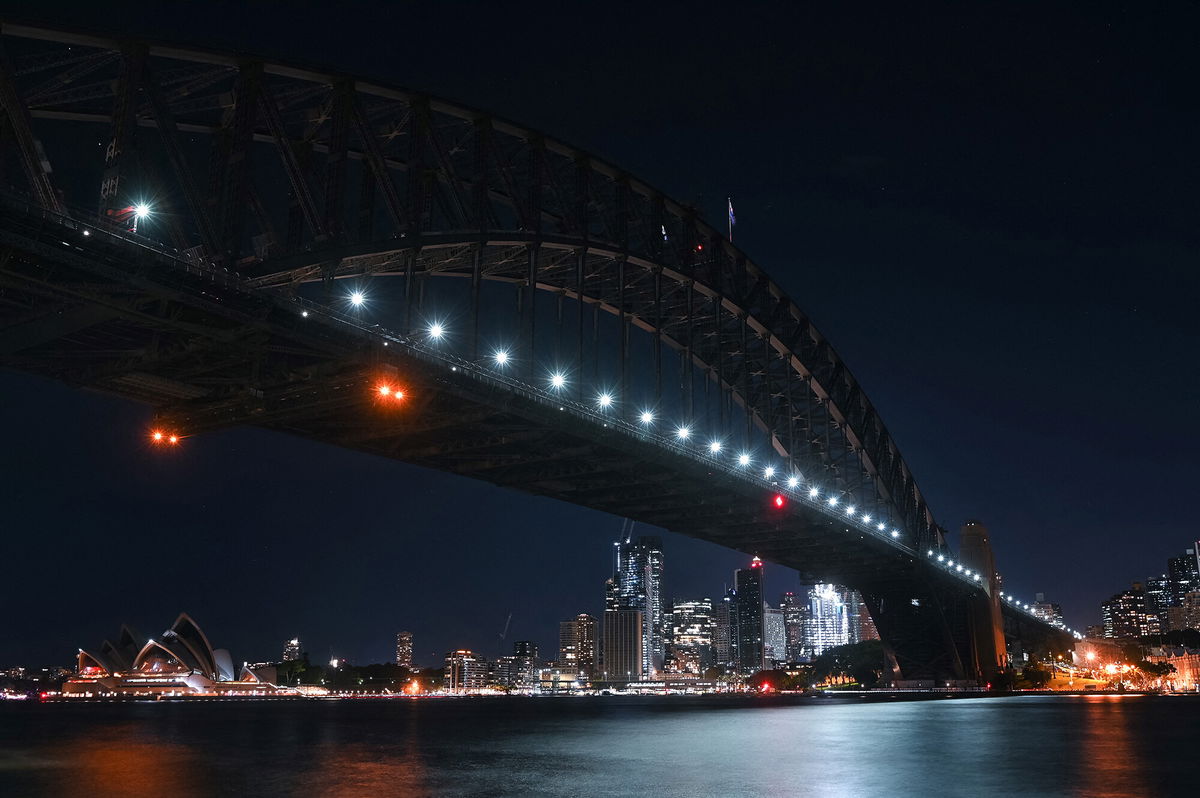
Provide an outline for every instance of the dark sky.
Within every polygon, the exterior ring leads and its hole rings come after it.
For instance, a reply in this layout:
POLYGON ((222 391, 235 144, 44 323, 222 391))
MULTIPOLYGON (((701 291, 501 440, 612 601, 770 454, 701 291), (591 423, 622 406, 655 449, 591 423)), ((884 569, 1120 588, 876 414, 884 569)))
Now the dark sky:
MULTIPOLYGON (((1060 601, 1074 627, 1098 621, 1098 602, 1133 580, 1158 572, 1196 536, 1200 394, 1198 292, 1200 106, 1195 100, 1197 6, 1191 3, 713 4, 522 4, 194 3, 41 3, 39 19, 311 62, 443 95, 508 117, 606 157, 723 224, 724 196, 735 198, 738 244, 808 312, 855 373, 891 430, 941 524, 954 529, 968 516, 987 522, 1008 588, 1060 601)), ((141 442, 148 409, 0 371, 2 554, 0 664, 64 662, 129 619, 154 634, 184 608, 237 660, 275 657, 283 639, 299 633, 316 659, 334 652, 360 662, 388 659, 397 629, 412 629, 419 661, 431 665, 449 647, 468 646, 493 656, 508 612, 513 614, 510 639, 533 638, 552 656, 560 617, 599 609, 620 518, 270 433, 240 429, 193 440, 173 461, 150 455, 141 442)), ((666 534, 668 595, 716 595, 744 556, 666 534)), ((768 581, 771 595, 795 586, 795 575, 776 568, 768 581)), ((2 1, 0 14, 30 15, 30 3, 2 1)))

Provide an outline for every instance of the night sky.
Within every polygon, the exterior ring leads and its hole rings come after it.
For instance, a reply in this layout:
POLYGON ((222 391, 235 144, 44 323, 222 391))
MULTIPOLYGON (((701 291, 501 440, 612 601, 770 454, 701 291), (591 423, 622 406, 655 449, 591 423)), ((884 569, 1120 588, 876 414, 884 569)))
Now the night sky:
MULTIPOLYGON (((1007 588, 1061 602, 1072 627, 1098 622, 1100 600, 1153 573, 1196 538, 1200 394, 1198 292, 1200 106, 1196 102, 1198 6, 1190 3, 1130 4, 786 4, 483 4, 235 3, 39 3, 38 20, 299 60, 427 91, 498 113, 611 160, 723 225, 725 196, 734 197, 737 243, 804 307, 853 371, 898 442, 940 524, 955 530, 966 517, 986 521, 1007 588)), ((170 459, 149 451, 142 436, 150 409, 0 370, 0 609, 0 665, 69 663, 77 647, 95 645, 126 620, 154 635, 184 609, 238 661, 277 658, 284 638, 300 634, 314 659, 388 660, 398 629, 412 630, 418 663, 436 666, 447 648, 470 647, 494 657, 510 611, 510 639, 533 639, 553 657, 559 619, 600 610, 620 518, 252 428, 196 438, 170 459)), ((665 533, 667 596, 717 596, 745 556, 665 533)), ((768 571, 768 596, 798 586, 793 571, 768 571)), ((31 3, 3 1, 0 14, 30 18, 31 3)))

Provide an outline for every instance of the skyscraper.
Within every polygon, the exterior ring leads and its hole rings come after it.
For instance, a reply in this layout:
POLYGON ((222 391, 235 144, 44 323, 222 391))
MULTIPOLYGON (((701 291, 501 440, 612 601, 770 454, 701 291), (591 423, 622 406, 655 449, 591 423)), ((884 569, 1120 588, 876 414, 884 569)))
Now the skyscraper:
POLYGON ((807 604, 792 592, 787 592, 782 595, 781 603, 785 632, 785 648, 787 662, 798 662, 804 657, 805 627, 805 622, 807 615, 807 604))
POLYGON ((282 660, 286 662, 300 659, 302 655, 302 645, 299 638, 293 638, 285 642, 282 655, 282 660))
POLYGON ((731 621, 734 614, 734 596, 732 592, 727 590, 721 600, 713 603, 713 659, 716 666, 724 669, 730 667, 734 660, 732 638, 732 630, 731 621))
POLYGON ((581 681, 585 681, 594 675, 597 658, 597 626, 595 617, 585 613, 577 615, 575 621, 577 629, 577 666, 581 681))
POLYGON ((707 597, 702 599, 674 602, 671 615, 673 620, 670 649, 674 672, 699 674, 713 665, 713 601, 707 597))
POLYGON ((575 619, 559 622, 559 648, 556 663, 559 667, 577 667, 578 649, 578 627, 575 619))
POLYGON ((1197 547, 1187 548, 1184 554, 1177 557, 1173 557, 1168 560, 1168 574, 1171 584, 1171 606, 1182 606, 1184 595, 1200 590, 1200 563, 1197 556, 1197 547))
POLYGON ((407 669, 412 669, 413 661, 412 634, 406 631, 403 631, 397 634, 396 655, 396 664, 407 669))
POLYGON ((662 585, 664 558, 661 541, 658 537, 642 536, 635 540, 628 536, 617 545, 615 580, 618 606, 623 609, 635 609, 643 613, 642 634, 642 673, 649 678, 661 669, 663 660, 663 608, 662 585))
MULTIPOLYGON (((1156 615, 1159 619, 1160 629, 1166 630, 1169 625, 1168 611, 1171 607, 1176 606, 1172 580, 1165 574, 1158 577, 1150 577, 1146 580, 1145 597, 1147 611, 1156 615)), ((1035 613, 1037 612, 1035 604, 1035 613)))
POLYGON ((787 662, 786 632, 784 614, 782 608, 776 608, 765 605, 764 610, 764 655, 765 667, 777 667, 787 662))
POLYGON ((844 598, 844 593, 837 586, 829 584, 816 584, 809 591, 809 609, 807 621, 806 646, 807 652, 810 656, 817 656, 830 648, 854 642, 850 614, 844 598))
POLYGON ((763 562, 760 558, 754 557, 749 568, 735 570, 735 588, 737 667, 742 674, 749 674, 764 668, 763 562))
POLYGON ((1157 615, 1148 610, 1142 583, 1135 582, 1132 589, 1116 594, 1101 604, 1105 637, 1114 639, 1156 634, 1160 631, 1157 615))
POLYGON ((612 682, 627 682, 640 680, 642 676, 644 635, 643 630, 644 620, 642 610, 621 608, 604 612, 603 626, 603 648, 604 658, 601 670, 603 679, 612 682))
POLYGON ((486 684, 488 673, 488 663, 482 658, 476 656, 471 650, 459 650, 446 653, 443 681, 445 690, 454 693, 460 693, 483 688, 486 684))

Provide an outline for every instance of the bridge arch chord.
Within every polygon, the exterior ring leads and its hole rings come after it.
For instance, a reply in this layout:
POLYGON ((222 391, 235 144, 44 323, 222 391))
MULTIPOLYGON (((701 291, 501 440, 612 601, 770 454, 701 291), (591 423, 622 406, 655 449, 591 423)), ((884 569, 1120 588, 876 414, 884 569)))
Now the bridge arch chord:
POLYGON ((173 245, 189 259, 225 265, 265 286, 293 292, 345 278, 397 277, 402 281, 405 325, 416 319, 427 277, 459 277, 471 289, 473 355, 479 347, 479 307, 490 283, 508 284, 520 292, 517 308, 529 362, 534 361, 539 294, 575 302, 576 366, 582 366, 587 309, 617 318, 622 376, 631 350, 650 353, 660 393, 671 352, 680 366, 679 402, 692 409, 698 393, 712 391, 726 430, 739 427, 747 446, 751 439, 834 496, 871 506, 916 550, 943 545, 943 536, 886 426, 837 353, 777 283, 690 208, 600 158, 489 113, 409 90, 316 68, 208 50, 4 23, 0 28, 0 88, 6 134, 18 144, 7 157, 18 162, 31 195, 44 207, 112 221, 121 209, 152 198, 173 245), (69 195, 58 174, 78 176, 69 195), (650 347, 637 345, 634 336, 650 337, 650 347), (81 147, 99 137, 105 147, 81 147))

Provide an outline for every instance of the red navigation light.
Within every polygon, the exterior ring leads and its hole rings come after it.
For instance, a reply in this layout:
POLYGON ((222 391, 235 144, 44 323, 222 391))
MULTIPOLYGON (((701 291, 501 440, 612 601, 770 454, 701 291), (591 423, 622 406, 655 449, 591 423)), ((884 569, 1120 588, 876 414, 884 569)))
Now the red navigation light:
POLYGON ((697 247, 697 251, 701 251, 703 250, 703 246, 702 244, 698 244, 697 247))
POLYGON ((773 499, 773 503, 776 508, 783 508, 786 503, 785 497, 781 494, 775 494, 773 499))

